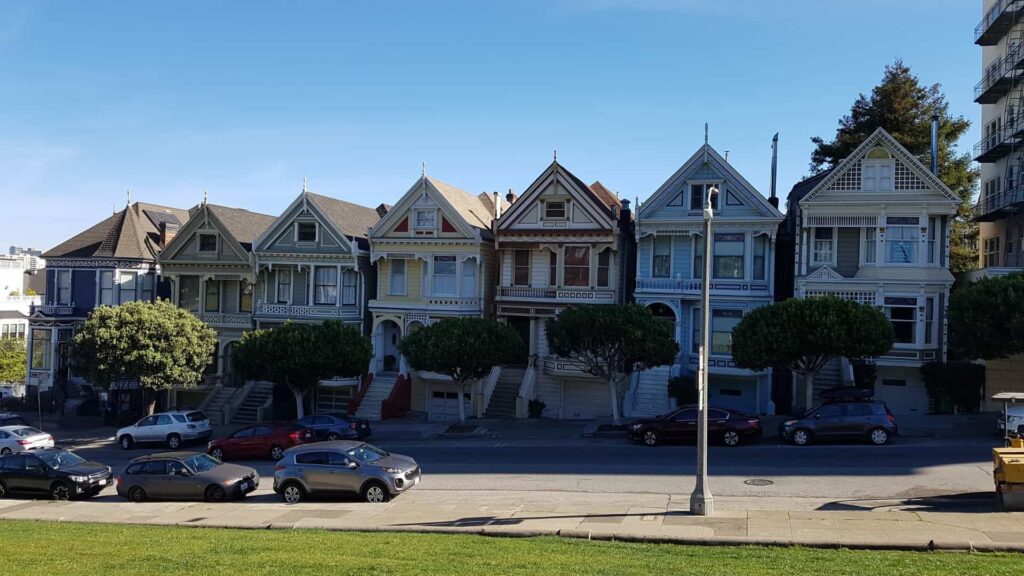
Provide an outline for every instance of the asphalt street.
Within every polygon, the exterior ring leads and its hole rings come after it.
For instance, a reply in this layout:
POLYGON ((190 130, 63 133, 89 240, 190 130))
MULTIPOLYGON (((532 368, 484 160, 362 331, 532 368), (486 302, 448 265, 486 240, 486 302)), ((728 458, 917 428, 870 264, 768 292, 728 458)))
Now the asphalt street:
MULTIPOLYGON (((991 448, 999 444, 998 438, 960 439, 896 439, 889 445, 879 447, 855 444, 796 447, 767 441, 735 448, 712 446, 708 457, 712 491, 719 496, 785 499, 911 499, 961 495, 988 497, 992 490, 991 448)), ((425 474, 417 490, 442 491, 553 491, 585 493, 688 494, 694 483, 696 451, 693 446, 661 446, 654 448, 631 444, 621 439, 577 439, 552 442, 496 440, 396 440, 370 439, 387 450, 415 457, 425 474)), ((163 450, 157 447, 124 451, 111 444, 99 443, 76 450, 81 456, 108 464, 118 473, 133 457, 163 450)), ((271 488, 274 463, 270 461, 240 462, 257 468, 262 478, 261 492, 271 488)), ((191 446, 202 451, 204 445, 191 446)))

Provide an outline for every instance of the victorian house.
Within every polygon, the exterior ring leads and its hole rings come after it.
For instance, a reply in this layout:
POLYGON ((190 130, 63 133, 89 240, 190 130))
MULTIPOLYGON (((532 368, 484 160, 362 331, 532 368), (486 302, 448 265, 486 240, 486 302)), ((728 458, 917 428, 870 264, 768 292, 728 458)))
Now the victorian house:
POLYGON ((166 287, 158 282, 157 254, 174 236, 175 232, 189 221, 189 213, 184 210, 136 202, 46 252, 46 277, 45 300, 32 308, 29 320, 28 351, 28 384, 43 393, 56 387, 58 397, 75 396, 75 387, 85 381, 76 375, 69 361, 69 346, 74 331, 97 306, 112 306, 138 300, 153 301, 157 296, 168 297, 166 287))
MULTIPOLYGON (((319 323, 328 320, 335 320, 357 327, 363 335, 368 333, 367 301, 376 291, 376 275, 370 263, 368 231, 388 209, 384 204, 374 209, 313 193, 304 189, 280 216, 263 228, 254 243, 254 268, 256 276, 254 320, 257 328, 268 329, 289 322, 319 323)), ((356 378, 323 382, 315 397, 317 411, 344 411, 355 394, 356 378)))
POLYGON ((271 216, 240 209, 210 204, 205 201, 189 210, 189 219, 167 243, 159 255, 161 277, 169 282, 172 300, 177 305, 190 311, 216 330, 218 342, 214 360, 208 368, 207 383, 228 386, 242 385, 233 375, 231 352, 234 344, 241 339, 242 333, 252 329, 255 283, 253 245, 255 240, 275 219, 271 216))
POLYGON ((621 200, 597 181, 589 187, 555 160, 517 199, 509 192, 510 206, 494 223, 499 274, 496 296, 496 314, 519 332, 528 347, 529 356, 523 369, 503 368, 502 378, 492 389, 486 387, 484 400, 488 411, 497 415, 507 415, 512 409, 517 416, 524 416, 527 402, 535 398, 545 403, 544 417, 572 419, 592 418, 611 414, 607 383, 583 373, 579 368, 549 352, 544 322, 572 304, 618 304, 627 301, 635 264, 631 214, 626 200, 621 200), (508 407, 509 398, 516 404, 508 407))
POLYGON ((672 325, 681 352, 675 364, 634 374, 624 403, 627 416, 658 415, 668 411, 667 381, 671 375, 696 375, 702 313, 701 297, 705 247, 703 209, 708 190, 716 188, 719 193, 711 198, 713 214, 710 292, 711 349, 709 353, 709 395, 713 405, 754 413, 771 412, 771 371, 755 373, 736 366, 731 357, 732 330, 747 312, 774 301, 773 280, 776 232, 783 214, 713 148, 705 143, 648 199, 637 208, 636 236, 638 245, 635 300, 672 325))
MULTIPOLYGON (((458 417, 458 390, 447 376, 430 373, 410 373, 398 349, 400 338, 417 328, 450 317, 487 315, 492 311, 495 280, 494 236, 490 224, 502 207, 497 193, 474 195, 424 174, 370 232, 370 256, 377 266, 377 296, 369 302, 372 319, 373 359, 371 369, 375 376, 358 413, 370 417, 379 416, 380 400, 391 392, 398 378, 410 379, 410 406, 412 410, 426 412, 431 420, 452 420, 458 417)), ((472 405, 481 392, 478 386, 464 396, 468 414, 474 413, 472 405)))
MULTIPOLYGON (((924 363, 946 359, 945 313, 953 277, 948 268, 950 226, 961 200, 918 160, 885 131, 879 128, 835 168, 796 184, 789 195, 786 221, 781 228, 794 238, 794 289, 796 298, 833 296, 878 306, 891 322, 895 333, 895 347, 874 362, 876 366, 875 399, 885 401, 894 413, 927 413, 930 402, 919 369, 924 363)), ((819 376, 812 390, 796 388, 803 385, 793 382, 793 400, 798 407, 809 406, 820 389, 850 383, 853 375, 845 358, 819 376)))

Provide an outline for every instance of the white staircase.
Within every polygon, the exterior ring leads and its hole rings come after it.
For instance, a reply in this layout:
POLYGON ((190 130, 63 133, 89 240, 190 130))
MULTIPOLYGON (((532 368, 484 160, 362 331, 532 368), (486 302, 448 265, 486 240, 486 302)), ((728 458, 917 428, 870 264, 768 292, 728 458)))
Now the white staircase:
POLYGON ((821 391, 842 386, 843 382, 841 371, 841 359, 836 358, 829 361, 815 377, 813 388, 814 402, 820 402, 819 395, 821 391))
POLYGON ((265 404, 270 398, 273 392, 273 384, 266 382, 257 382, 251 389, 241 403, 237 411, 231 419, 231 424, 251 424, 257 422, 259 408, 265 404))
POLYGON ((369 388, 359 405, 355 415, 358 418, 374 421, 379 421, 381 418, 381 404, 390 394, 397 380, 398 374, 394 372, 386 372, 374 375, 369 388))
POLYGON ((216 387, 210 393, 207 400, 202 406, 202 410, 209 420, 212 426, 220 426, 225 425, 223 409, 230 398, 237 392, 238 388, 222 387, 216 387))
POLYGON ((650 417, 665 414, 673 408, 673 404, 668 394, 667 386, 671 375, 671 366, 666 365, 652 368, 641 372, 637 375, 637 381, 634 400, 631 413, 625 416, 632 417, 650 417))

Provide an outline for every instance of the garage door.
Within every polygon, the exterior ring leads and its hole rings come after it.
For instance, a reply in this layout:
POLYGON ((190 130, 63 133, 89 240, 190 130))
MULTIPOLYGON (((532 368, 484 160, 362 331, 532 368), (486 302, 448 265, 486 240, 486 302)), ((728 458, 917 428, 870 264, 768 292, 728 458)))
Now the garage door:
POLYGON ((610 415, 609 395, 607 384, 599 382, 585 382, 568 380, 563 383, 564 396, 563 419, 590 419, 610 415))
POLYGON ((756 413, 756 381, 752 379, 730 378, 716 378, 712 374, 709 389, 709 404, 714 407, 726 408, 748 413, 756 413))
MULTIPOLYGON (((458 420, 459 416, 458 411, 458 392, 453 391, 433 390, 431 396, 431 401, 429 409, 429 420, 434 421, 453 421, 458 420)), ((470 393, 465 393, 465 413, 467 417, 472 417, 470 393)))

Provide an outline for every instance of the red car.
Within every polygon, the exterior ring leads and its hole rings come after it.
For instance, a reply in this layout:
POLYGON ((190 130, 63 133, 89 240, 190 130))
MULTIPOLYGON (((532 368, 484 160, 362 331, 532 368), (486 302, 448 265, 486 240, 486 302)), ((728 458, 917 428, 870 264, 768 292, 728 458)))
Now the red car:
POLYGON ((212 441, 208 445, 207 453, 219 460, 231 459, 236 460, 269 458, 278 461, 287 449, 312 439, 312 432, 303 426, 286 423, 261 423, 256 425, 243 428, 224 438, 212 441))
MULTIPOLYGON (((629 426, 627 433, 632 440, 641 442, 649 446, 676 441, 696 441, 698 410, 693 406, 685 406, 671 413, 653 418, 638 420, 629 426)), ((761 436, 762 430, 759 418, 729 409, 708 407, 708 431, 709 439, 731 447, 736 446, 743 442, 755 441, 761 436)))

